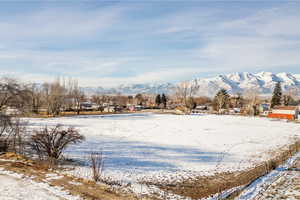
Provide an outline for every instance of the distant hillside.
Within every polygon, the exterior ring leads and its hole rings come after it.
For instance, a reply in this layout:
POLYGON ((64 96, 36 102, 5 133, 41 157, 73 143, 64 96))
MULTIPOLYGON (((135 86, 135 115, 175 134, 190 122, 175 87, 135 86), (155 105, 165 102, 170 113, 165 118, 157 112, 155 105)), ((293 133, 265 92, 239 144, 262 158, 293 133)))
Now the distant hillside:
MULTIPOLYGON (((242 73, 235 73, 224 75, 220 75, 215 77, 209 78, 201 78, 197 79, 200 86, 199 95, 209 96, 213 96, 218 90, 222 88, 226 89, 229 93, 234 94, 238 92, 243 92, 247 90, 255 88, 261 92, 259 93, 266 95, 271 94, 276 83, 276 82, 281 81, 283 92, 291 88, 298 88, 300 92, 300 74, 280 73, 275 74, 270 72, 262 72, 254 74, 246 72, 242 73)), ((117 87, 111 88, 105 88, 99 87, 97 88, 87 87, 83 89, 89 94, 99 92, 97 93, 114 94, 119 93, 129 95, 140 93, 149 93, 153 94, 158 93, 168 93, 172 92, 176 85, 171 83, 163 83, 159 84, 137 84, 121 85, 117 87)))

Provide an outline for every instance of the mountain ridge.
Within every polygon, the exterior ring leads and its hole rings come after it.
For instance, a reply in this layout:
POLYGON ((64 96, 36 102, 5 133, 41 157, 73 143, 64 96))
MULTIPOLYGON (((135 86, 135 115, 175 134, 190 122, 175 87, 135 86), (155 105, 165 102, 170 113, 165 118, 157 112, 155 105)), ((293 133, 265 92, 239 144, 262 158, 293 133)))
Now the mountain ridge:
MULTIPOLYGON (((275 85, 277 81, 281 82, 282 87, 283 91, 286 91, 292 89, 296 90, 300 93, 300 74, 295 74, 283 72, 280 73, 264 72, 265 71, 257 73, 243 72, 237 72, 224 75, 219 75, 214 77, 206 78, 197 78, 200 87, 198 95, 207 96, 213 96, 218 90, 223 88, 227 90, 230 94, 242 93, 248 90, 257 90, 260 94, 267 95, 271 94, 275 85)), ((109 88, 97 87, 86 87, 82 89, 88 93, 115 94, 119 93, 125 95, 133 95, 139 93, 155 94, 159 93, 163 93, 170 94, 179 82, 177 83, 170 83, 166 82, 166 83, 124 84, 120 85, 116 87, 109 88)))

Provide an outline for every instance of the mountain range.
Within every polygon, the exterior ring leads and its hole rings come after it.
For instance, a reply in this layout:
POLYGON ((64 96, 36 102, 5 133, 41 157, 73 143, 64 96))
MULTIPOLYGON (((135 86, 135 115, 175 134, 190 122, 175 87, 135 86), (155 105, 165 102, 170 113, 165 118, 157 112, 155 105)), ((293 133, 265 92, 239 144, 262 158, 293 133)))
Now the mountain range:
MULTIPOLYGON (((227 90, 230 94, 242 93, 248 90, 256 89, 261 95, 270 95, 272 92, 276 82, 281 82, 282 89, 285 91, 292 89, 296 90, 300 93, 300 74, 282 73, 262 72, 258 73, 240 72, 223 75, 219 75, 214 77, 208 78, 198 78, 197 80, 200 87, 198 95, 207 96, 213 96, 218 90, 223 88, 227 90)), ((169 94, 175 91, 174 89, 179 82, 177 83, 157 83, 133 84, 121 85, 117 87, 112 88, 92 87, 85 87, 84 91, 89 94, 94 93, 116 94, 118 93, 128 95, 134 95, 138 93, 146 93, 151 94, 164 93, 169 94)))

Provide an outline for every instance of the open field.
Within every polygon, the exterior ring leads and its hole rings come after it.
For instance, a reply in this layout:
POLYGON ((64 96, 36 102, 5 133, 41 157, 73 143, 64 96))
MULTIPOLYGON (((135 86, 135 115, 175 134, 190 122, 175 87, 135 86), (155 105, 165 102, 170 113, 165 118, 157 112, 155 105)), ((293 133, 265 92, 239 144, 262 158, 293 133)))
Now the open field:
POLYGON ((90 153, 96 151, 102 151, 105 157, 104 176, 125 184, 130 183, 134 192, 145 192, 136 182, 147 182, 164 184, 179 183, 187 179, 191 179, 206 175, 243 170, 255 165, 274 156, 275 150, 292 143, 300 134, 300 125, 295 123, 276 121, 265 118, 259 118, 235 116, 201 115, 196 116, 188 115, 162 115, 145 113, 139 114, 105 115, 84 116, 38 119, 28 119, 32 128, 37 128, 43 125, 54 125, 58 123, 68 126, 74 126, 86 137, 86 141, 80 145, 72 146, 65 152, 68 157, 79 161, 82 165, 75 168, 71 173, 77 176, 86 177, 90 175, 87 166, 87 158, 90 153))

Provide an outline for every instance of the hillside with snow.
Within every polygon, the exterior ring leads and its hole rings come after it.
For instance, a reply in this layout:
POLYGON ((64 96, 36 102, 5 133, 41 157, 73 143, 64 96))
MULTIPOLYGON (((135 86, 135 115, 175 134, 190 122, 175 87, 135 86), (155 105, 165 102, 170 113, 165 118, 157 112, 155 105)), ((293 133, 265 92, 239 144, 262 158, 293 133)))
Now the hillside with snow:
MULTIPOLYGON (((276 83, 277 82, 281 82, 283 91, 286 91, 290 89, 295 89, 300 93, 300 74, 282 73, 277 73, 265 72, 255 73, 244 72, 240 73, 234 73, 225 75, 221 75, 209 78, 201 78, 197 79, 200 86, 199 95, 208 96, 213 96, 219 89, 223 88, 227 90, 230 94, 242 93, 248 90, 252 90, 253 89, 258 90, 261 94, 266 95, 271 94, 276 83)), ((117 93, 129 95, 133 95, 139 93, 149 93, 147 94, 165 93, 169 94, 173 92, 177 84, 167 83, 162 83, 150 84, 144 83, 146 84, 133 84, 121 85, 117 87, 111 88, 104 88, 100 87, 96 88, 83 88, 88 94, 94 93, 117 94, 117 93)))
POLYGON ((242 73, 234 73, 226 75, 220 75, 216 77, 211 78, 197 79, 200 85, 200 89, 199 94, 210 96, 220 89, 222 88, 227 89, 229 93, 234 94, 239 92, 242 93, 248 90, 252 90, 254 89, 265 95, 271 94, 273 90, 276 83, 281 82, 282 87, 283 91, 294 89, 300 91, 300 74, 280 73, 275 74, 270 72, 262 72, 254 74, 246 72, 242 73))

